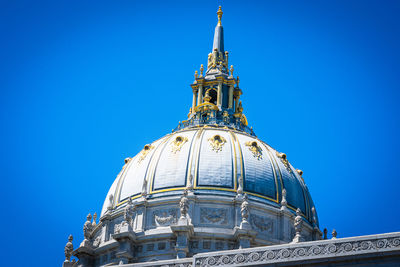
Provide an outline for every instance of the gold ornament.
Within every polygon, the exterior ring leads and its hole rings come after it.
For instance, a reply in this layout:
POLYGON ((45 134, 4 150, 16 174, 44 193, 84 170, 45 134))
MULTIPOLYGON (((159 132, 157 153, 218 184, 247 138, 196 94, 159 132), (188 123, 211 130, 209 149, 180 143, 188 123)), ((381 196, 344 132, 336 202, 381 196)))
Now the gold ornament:
POLYGON ((245 143, 246 147, 247 145, 249 149, 253 154, 253 156, 257 158, 258 160, 262 159, 262 149, 258 144, 256 141, 249 141, 245 143))
POLYGON ((147 144, 149 145, 145 145, 141 152, 138 160, 138 164, 142 162, 145 159, 146 155, 155 147, 152 145, 147 144))
POLYGON ((221 26, 221 20, 223 13, 220 5, 219 8, 217 12, 218 20, 218 26, 221 26))
POLYGON ((276 152, 276 154, 281 160, 288 172, 292 173, 292 168, 291 170, 290 165, 288 161, 287 157, 285 153, 282 153, 276 152))
POLYGON ((215 135, 207 140, 209 141, 209 142, 212 149, 213 150, 216 152, 222 151, 222 148, 225 143, 226 143, 226 139, 223 137, 219 135, 215 135))
POLYGON ((173 142, 171 144, 171 151, 174 153, 176 153, 181 150, 182 146, 188 141, 188 138, 183 136, 177 136, 173 142))

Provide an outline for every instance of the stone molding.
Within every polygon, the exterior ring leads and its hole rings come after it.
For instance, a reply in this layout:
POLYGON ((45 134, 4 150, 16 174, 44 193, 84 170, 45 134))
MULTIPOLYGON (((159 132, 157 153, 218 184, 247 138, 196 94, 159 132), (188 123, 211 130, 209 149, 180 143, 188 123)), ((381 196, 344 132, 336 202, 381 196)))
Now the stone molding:
POLYGON ((216 252, 204 254, 198 254, 194 256, 193 261, 194 266, 245 266, 265 264, 274 264, 274 263, 316 259, 335 258, 345 256, 353 256, 371 253, 393 251, 400 253, 400 232, 394 233, 366 236, 327 240, 306 242, 254 248, 237 250, 216 252))
POLYGON ((387 255, 395 255, 400 258, 400 232, 393 233, 325 240, 295 243, 297 244, 286 244, 253 248, 211 252, 197 254, 192 258, 187 258, 171 260, 162 260, 154 262, 123 264, 123 266, 130 267, 146 267, 144 266, 165 267, 179 266, 186 267, 219 266, 280 266, 279 263, 293 266, 300 262, 306 263, 311 262, 316 263, 321 262, 326 263, 330 260, 337 261, 341 259, 359 259, 378 256, 381 258, 387 255))
POLYGON ((192 267, 192 258, 185 258, 183 259, 179 259, 165 260, 154 262, 150 262, 138 263, 123 265, 125 267, 172 267, 192 267))

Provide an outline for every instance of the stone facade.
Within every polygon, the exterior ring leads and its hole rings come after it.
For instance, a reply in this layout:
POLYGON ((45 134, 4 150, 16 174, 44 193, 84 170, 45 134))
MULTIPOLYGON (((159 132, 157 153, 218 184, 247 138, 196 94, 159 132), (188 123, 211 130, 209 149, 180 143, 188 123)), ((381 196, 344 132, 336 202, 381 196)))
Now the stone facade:
MULTIPOLYGON (((81 260, 85 257, 90 266, 102 266, 102 265, 122 262, 126 263, 173 259, 177 257, 188 257, 205 252, 287 243, 293 239, 295 213, 291 210, 282 210, 278 207, 274 208, 255 201, 250 196, 247 206, 247 224, 243 224, 243 213, 241 209, 244 203, 243 199, 217 196, 199 196, 187 194, 185 208, 187 212, 183 220, 180 207, 183 198, 178 196, 167 199, 141 200, 136 201, 117 210, 111 210, 103 216, 98 223, 90 222, 93 226, 92 233, 87 233, 88 221, 85 222, 86 239, 74 253, 81 260), (131 219, 125 218, 130 214, 131 219)), ((310 224, 306 222, 303 230, 304 240, 313 240, 313 233, 317 233, 319 240, 320 232, 310 224)))
POLYGON ((191 258, 187 258, 178 260, 162 260, 154 262, 127 264, 123 266, 129 267, 160 266, 166 267, 179 266, 189 267, 212 266, 317 266, 400 266, 400 232, 384 234, 325 240, 268 246, 244 249, 239 249, 206 253, 200 253, 191 258))

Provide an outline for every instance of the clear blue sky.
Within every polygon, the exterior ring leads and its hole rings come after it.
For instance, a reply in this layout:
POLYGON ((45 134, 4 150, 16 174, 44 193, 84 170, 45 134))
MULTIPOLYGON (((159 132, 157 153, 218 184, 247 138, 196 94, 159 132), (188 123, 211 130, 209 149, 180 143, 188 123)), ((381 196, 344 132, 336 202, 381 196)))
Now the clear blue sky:
MULTIPOLYGON (((63 250, 69 234, 75 235, 74 245, 78 246, 83 239, 82 226, 88 213, 100 210, 108 190, 127 157, 137 154, 144 145, 170 132, 187 115, 192 99, 191 84, 195 70, 205 63, 212 46, 212 35, 217 21, 216 12, 220 1, 173 2, 121 1, 0 1, 0 133, 1 137, 0 160, 2 191, 1 245, 4 256, 2 262, 24 267, 20 260, 30 260, 30 266, 61 266, 64 259, 63 250)), ((225 47, 230 53, 230 60, 241 80, 244 111, 259 138, 287 155, 293 166, 302 170, 319 214, 321 228, 337 229, 339 237, 399 231, 400 141, 400 51, 400 1, 291 1, 227 1, 222 3, 224 13, 225 47)))

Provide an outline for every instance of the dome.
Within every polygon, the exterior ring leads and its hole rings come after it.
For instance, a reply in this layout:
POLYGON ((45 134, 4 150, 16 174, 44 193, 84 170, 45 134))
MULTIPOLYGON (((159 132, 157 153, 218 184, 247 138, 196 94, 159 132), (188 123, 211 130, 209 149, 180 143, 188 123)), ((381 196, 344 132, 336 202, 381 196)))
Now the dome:
POLYGON ((147 145, 134 157, 125 159, 125 163, 109 190, 103 205, 99 223, 89 215, 84 225, 84 239, 77 253, 93 262, 93 266, 103 266, 121 263, 129 263, 189 257, 202 252, 261 246, 321 239, 316 210, 308 189, 302 177, 302 172, 292 167, 285 154, 275 150, 258 138, 248 123, 240 98, 243 92, 239 84, 239 77, 233 77, 233 66, 228 67, 229 53, 224 50, 223 33, 221 22, 222 10, 218 9, 218 23, 215 32, 212 52, 208 55, 207 68, 201 65, 200 70, 195 72, 195 81, 190 85, 193 93, 192 103, 187 119, 183 121, 169 134, 147 145))
POLYGON ((294 211, 299 208, 306 219, 312 224, 313 216, 312 209, 314 205, 308 190, 301 175, 302 171, 294 169, 288 161, 285 154, 275 150, 255 136, 226 127, 210 126, 198 126, 177 131, 167 135, 145 146, 135 157, 126 159, 126 163, 110 189, 102 209, 102 216, 110 205, 109 197, 113 198, 112 207, 117 208, 126 203, 128 198, 136 199, 145 194, 149 200, 175 195, 181 195, 183 190, 187 188, 193 190, 195 194, 229 196, 233 198, 241 191, 249 196, 253 200, 273 207, 280 208, 282 199, 282 190, 285 189, 288 208, 294 211))

